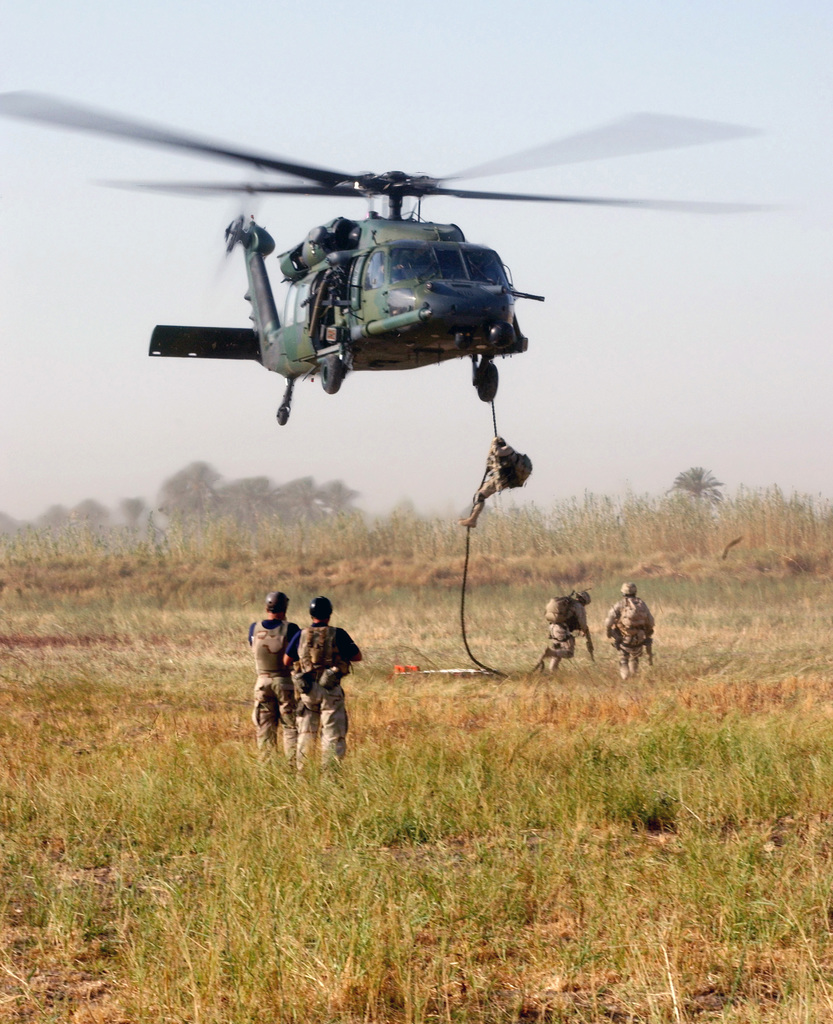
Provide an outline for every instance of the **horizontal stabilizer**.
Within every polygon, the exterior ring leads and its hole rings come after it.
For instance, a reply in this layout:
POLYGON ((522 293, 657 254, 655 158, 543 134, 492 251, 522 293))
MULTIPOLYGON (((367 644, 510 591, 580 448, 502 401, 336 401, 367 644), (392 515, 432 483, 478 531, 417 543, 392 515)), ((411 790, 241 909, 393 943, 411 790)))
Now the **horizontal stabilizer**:
POLYGON ((223 359, 251 359, 261 362, 260 346, 256 333, 249 328, 187 327, 162 325, 155 328, 152 335, 149 352, 150 356, 212 358, 223 359))

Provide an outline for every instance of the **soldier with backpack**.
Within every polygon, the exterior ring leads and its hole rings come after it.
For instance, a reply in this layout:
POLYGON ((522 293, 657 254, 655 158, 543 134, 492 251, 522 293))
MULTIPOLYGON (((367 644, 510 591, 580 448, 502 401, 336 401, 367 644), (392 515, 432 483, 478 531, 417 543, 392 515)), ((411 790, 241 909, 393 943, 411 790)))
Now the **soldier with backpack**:
POLYGON ((621 588, 622 598, 610 609, 605 624, 606 634, 620 654, 620 676, 624 680, 638 673, 639 659, 643 652, 647 655, 648 661, 652 665, 652 645, 654 626, 654 619, 646 603, 638 597, 636 585, 631 582, 625 582, 621 588))
POLYGON ((575 633, 583 635, 590 658, 594 661, 594 647, 587 622, 586 607, 591 601, 588 591, 575 592, 571 591, 570 595, 551 599, 546 606, 545 617, 549 625, 549 644, 535 667, 543 671, 545 667, 551 672, 557 671, 561 661, 573 658, 575 649, 575 633))
POLYGON ((328 624, 333 611, 330 600, 323 596, 313 599, 310 605, 311 625, 297 633, 288 644, 284 658, 285 665, 293 667, 292 677, 300 695, 297 717, 298 737, 297 764, 300 770, 313 749, 320 728, 322 736, 321 745, 322 764, 335 759, 340 761, 345 757, 348 719, 341 680, 350 670, 351 663, 362 661, 362 653, 346 631, 328 624))
POLYGON ((502 437, 496 436, 491 443, 487 458, 486 469, 483 481, 474 496, 471 514, 467 518, 458 520, 459 524, 468 528, 474 528, 489 496, 501 490, 523 486, 532 471, 532 463, 528 456, 518 452, 506 443, 502 437))
POLYGON ((262 621, 252 623, 249 628, 249 643, 252 648, 257 672, 252 719, 255 726, 257 747, 265 755, 276 749, 278 724, 282 726, 284 754, 291 763, 296 758, 297 736, 295 717, 296 703, 293 683, 283 659, 287 644, 299 630, 297 624, 285 620, 289 601, 286 593, 271 592, 266 595, 266 614, 262 621))

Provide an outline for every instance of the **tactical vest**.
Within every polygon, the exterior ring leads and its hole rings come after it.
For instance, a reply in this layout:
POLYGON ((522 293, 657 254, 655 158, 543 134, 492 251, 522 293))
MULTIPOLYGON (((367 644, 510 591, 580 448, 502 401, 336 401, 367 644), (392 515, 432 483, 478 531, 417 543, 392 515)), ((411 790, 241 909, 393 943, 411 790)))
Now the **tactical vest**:
POLYGON ((301 630, 301 635, 298 646, 299 664, 300 670, 305 673, 314 672, 318 678, 325 669, 334 667, 342 669, 346 666, 339 656, 335 643, 336 628, 328 626, 311 626, 301 630))
POLYGON ((256 623, 252 638, 252 645, 256 666, 258 673, 268 673, 274 675, 289 676, 289 668, 284 666, 282 657, 286 646, 286 636, 288 625, 287 621, 281 621, 273 628, 267 629, 261 622, 256 623))

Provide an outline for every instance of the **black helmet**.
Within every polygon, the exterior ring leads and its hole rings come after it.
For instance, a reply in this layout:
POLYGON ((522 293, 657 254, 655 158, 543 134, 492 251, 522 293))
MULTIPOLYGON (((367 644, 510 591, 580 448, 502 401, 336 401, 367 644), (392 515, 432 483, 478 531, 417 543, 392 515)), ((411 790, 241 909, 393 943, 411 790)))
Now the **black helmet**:
POLYGON ((287 610, 289 601, 287 595, 282 592, 269 592, 266 596, 266 610, 275 613, 285 612, 287 610))
POLYGON ((310 604, 310 614, 312 618, 319 620, 329 619, 332 614, 332 604, 328 598, 320 596, 313 599, 310 604))

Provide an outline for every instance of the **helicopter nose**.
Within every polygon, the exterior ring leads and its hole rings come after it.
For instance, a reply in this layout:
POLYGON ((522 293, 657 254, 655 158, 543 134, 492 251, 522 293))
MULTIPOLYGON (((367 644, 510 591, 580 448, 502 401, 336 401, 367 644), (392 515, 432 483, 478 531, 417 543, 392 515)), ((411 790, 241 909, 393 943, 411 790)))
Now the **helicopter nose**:
POLYGON ((491 289, 466 282, 461 284, 433 281, 430 288, 426 287, 424 297, 424 305, 432 310, 434 318, 447 319, 451 318, 472 326, 492 321, 502 320, 510 315, 510 297, 502 290, 491 289))

